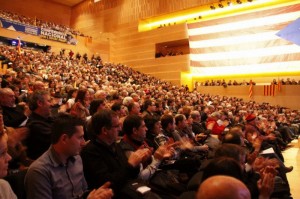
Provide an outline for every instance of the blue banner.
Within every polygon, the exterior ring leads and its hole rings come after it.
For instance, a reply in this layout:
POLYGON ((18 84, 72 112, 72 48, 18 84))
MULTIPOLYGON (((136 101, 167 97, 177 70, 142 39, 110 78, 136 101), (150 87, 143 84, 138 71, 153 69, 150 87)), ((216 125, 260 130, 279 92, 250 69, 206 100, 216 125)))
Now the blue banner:
POLYGON ((13 21, 8 20, 6 19, 0 18, 0 26, 3 28, 14 31, 22 32, 34 35, 40 35, 40 28, 34 26, 28 25, 27 25, 13 21))
POLYGON ((0 27, 10 30, 15 31, 26 33, 37 36, 41 35, 41 37, 49 40, 53 40, 62 42, 74 45, 78 44, 77 43, 77 41, 72 34, 68 33, 66 33, 50 29, 41 28, 35 27, 37 26, 26 25, 18 22, 12 21, 2 18, 0 18, 0 27))

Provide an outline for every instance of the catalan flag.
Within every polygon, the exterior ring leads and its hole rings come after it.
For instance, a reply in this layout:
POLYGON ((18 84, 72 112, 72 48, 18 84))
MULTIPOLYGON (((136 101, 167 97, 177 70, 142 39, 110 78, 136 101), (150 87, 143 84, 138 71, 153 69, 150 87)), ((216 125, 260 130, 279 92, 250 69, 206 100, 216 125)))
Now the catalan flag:
POLYGON ((270 85, 264 85, 264 96, 275 96, 275 85, 273 83, 270 85))

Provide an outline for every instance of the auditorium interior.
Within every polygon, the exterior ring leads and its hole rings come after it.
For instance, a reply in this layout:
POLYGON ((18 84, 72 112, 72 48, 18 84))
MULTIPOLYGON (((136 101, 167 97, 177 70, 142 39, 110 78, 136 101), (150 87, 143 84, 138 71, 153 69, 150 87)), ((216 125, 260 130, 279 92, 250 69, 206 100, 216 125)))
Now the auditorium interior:
MULTIPOLYGON (((0 45, 17 46, 20 41, 21 47, 46 52, 62 53, 61 51, 100 56, 103 63, 121 64, 132 69, 179 87, 184 86, 191 92, 197 91, 202 94, 241 98, 245 101, 252 101, 284 107, 291 110, 300 110, 300 41, 299 37, 300 17, 300 0, 167 0, 40 0, 0 0, 0 11, 15 13, 31 18, 36 25, 38 19, 70 27, 74 30, 67 34, 71 39, 67 41, 59 39, 60 35, 47 33, 45 28, 38 28, 37 33, 26 32, 32 30, 19 31, 4 27, 6 22, 0 16, 0 45), (295 83, 286 83, 292 79, 295 83), (234 80, 237 84, 230 84, 234 80)), ((285 164, 294 166, 293 172, 287 173, 293 199, 300 198, 299 186, 300 172, 300 156, 298 139, 294 139, 283 152, 285 164)))

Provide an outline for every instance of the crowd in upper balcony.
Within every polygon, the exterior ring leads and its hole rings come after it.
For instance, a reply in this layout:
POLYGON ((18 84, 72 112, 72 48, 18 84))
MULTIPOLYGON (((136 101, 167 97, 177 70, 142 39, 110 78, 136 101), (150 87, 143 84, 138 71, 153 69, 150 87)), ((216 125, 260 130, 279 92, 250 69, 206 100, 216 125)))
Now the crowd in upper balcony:
MULTIPOLYGON (((195 87, 202 86, 225 86, 223 87, 230 86, 235 86, 248 85, 253 84, 251 85, 255 85, 257 84, 253 81, 252 80, 248 81, 244 80, 241 82, 240 82, 236 80, 231 80, 225 81, 224 79, 222 80, 207 80, 203 82, 195 82, 195 87)), ((292 78, 286 78, 286 80, 284 79, 279 80, 273 79, 273 81, 269 83, 271 84, 278 85, 279 81, 281 85, 300 85, 300 80, 290 79, 292 78)))
POLYGON ((47 21, 37 18, 33 18, 15 13, 2 10, 0 10, 0 17, 5 19, 20 23, 25 25, 29 25, 36 26, 41 28, 45 28, 55 30, 61 32, 67 32, 77 35, 85 37, 90 37, 86 35, 85 35, 81 32, 77 30, 75 30, 65 25, 59 24, 57 24, 53 22, 47 21))
MULTIPOLYGON (((106 199, 112 198, 112 192, 116 198, 175 198, 193 191, 195 197, 199 185, 198 198, 202 198, 202 190, 209 190, 207 183, 212 176, 224 175, 232 177, 219 177, 238 185, 231 190, 232 194, 241 189, 250 198, 290 198, 290 191, 286 174, 292 171, 293 167, 286 166, 281 151, 286 149, 291 141, 299 135, 300 123, 299 111, 266 103, 248 102, 238 98, 215 95, 201 94, 195 90, 191 92, 186 86, 175 86, 170 83, 137 71, 122 64, 104 63, 100 56, 76 53, 62 49, 59 54, 26 50, 20 53, 13 47, 0 45, 0 55, 12 63, 1 79, 0 102, 3 112, 4 129, 0 129, 1 133, 7 134, 9 152, 4 151, 10 173, 18 173, 26 169, 25 186, 28 195, 31 199, 48 197, 57 198, 61 195, 82 198, 85 193, 92 199, 96 198, 91 196, 99 194, 106 199), (145 185, 150 186, 152 190, 146 189, 145 185), (87 192, 87 187, 95 191, 87 192), (84 138, 91 141, 85 143, 84 138), (264 154, 265 150, 272 152, 264 154), (141 185, 144 189, 138 189, 141 185)), ((221 192, 209 194, 222 194, 214 198, 225 198, 225 193, 221 192)))

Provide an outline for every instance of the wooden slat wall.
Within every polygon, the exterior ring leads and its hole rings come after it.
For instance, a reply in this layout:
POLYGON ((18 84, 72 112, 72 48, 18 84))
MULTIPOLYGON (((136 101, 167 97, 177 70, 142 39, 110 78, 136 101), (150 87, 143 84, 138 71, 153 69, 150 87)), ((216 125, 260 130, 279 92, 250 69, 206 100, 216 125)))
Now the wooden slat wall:
MULTIPOLYGON (((253 98, 250 99, 260 103, 264 102, 268 102, 272 105, 279 105, 288 107, 293 109, 300 110, 300 86, 298 85, 283 85, 281 86, 281 90, 279 93, 276 88, 275 91, 275 95, 273 96, 264 96, 264 86, 259 86, 255 85, 257 86, 253 86, 253 98)), ((205 94, 228 96, 242 98, 246 101, 250 101, 249 94, 249 86, 229 86, 226 88, 221 87, 223 86, 201 86, 197 88, 199 92, 205 94)))
POLYGON ((103 31, 114 31, 114 29, 109 29, 112 28, 118 27, 122 24, 126 24, 136 22, 140 19, 142 19, 164 14, 173 12, 198 6, 202 5, 206 5, 215 2, 220 2, 217 0, 169 0, 165 1, 161 0, 130 0, 126 1, 122 0, 103 0, 99 2, 94 4, 90 1, 86 1, 72 8, 72 24, 81 28, 86 28, 90 27, 91 31, 95 26, 99 27, 103 27, 108 28, 103 31), (105 20, 98 20, 98 17, 105 17, 105 20), (85 22, 83 23, 82 18, 85 22))
POLYGON ((184 24, 171 26, 147 32, 138 33, 138 20, 147 18, 185 9, 208 4, 211 2, 218 2, 218 0, 170 0, 166 1, 156 0, 132 0, 128 1, 120 0, 103 0, 93 5, 87 1, 80 4, 72 8, 71 24, 78 29, 92 36, 96 40, 100 38, 102 33, 112 32, 113 34, 109 35, 110 47, 110 62, 123 63, 140 71, 171 82, 178 85, 182 82, 180 72, 189 70, 189 55, 173 57, 167 57, 155 59, 155 44, 175 40, 187 39, 186 27, 184 24))
POLYGON ((115 32, 114 37, 114 42, 111 46, 110 57, 112 62, 123 63, 134 68, 134 69, 142 72, 165 80, 174 82, 178 85, 180 84, 181 72, 189 70, 189 55, 184 55, 168 57, 155 58, 155 44, 164 42, 169 41, 181 40, 182 39, 187 38, 186 26, 183 24, 181 24, 151 31, 139 33, 135 30, 135 26, 121 29, 121 30, 115 32))

